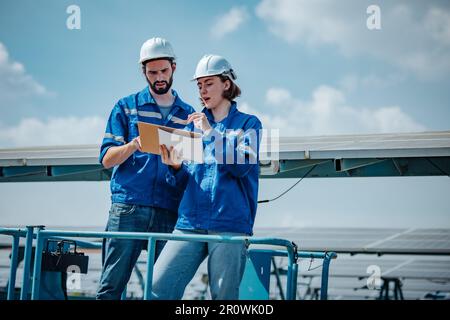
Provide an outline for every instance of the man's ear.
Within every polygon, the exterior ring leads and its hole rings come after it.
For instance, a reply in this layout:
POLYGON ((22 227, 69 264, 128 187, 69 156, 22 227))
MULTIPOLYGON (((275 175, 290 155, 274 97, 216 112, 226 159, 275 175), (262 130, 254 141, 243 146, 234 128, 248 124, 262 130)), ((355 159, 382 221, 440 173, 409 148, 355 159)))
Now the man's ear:
POLYGON ((176 63, 172 63, 172 72, 175 72, 176 68, 176 63))

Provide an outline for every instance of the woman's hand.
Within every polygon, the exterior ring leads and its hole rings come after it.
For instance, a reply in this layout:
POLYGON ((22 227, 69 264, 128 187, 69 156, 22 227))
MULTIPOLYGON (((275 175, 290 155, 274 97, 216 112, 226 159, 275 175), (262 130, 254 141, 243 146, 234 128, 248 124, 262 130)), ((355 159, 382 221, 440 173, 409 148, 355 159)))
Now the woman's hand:
POLYGON ((176 170, 179 170, 181 167, 181 159, 176 149, 174 149, 172 145, 169 151, 166 146, 167 145, 160 145, 159 147, 160 149, 161 159, 163 163, 169 166, 170 166, 176 170))
POLYGON ((139 150, 138 151, 142 152, 142 147, 140 139, 140 136, 139 136, 135 138, 131 141, 134 151, 135 151, 139 150))
POLYGON ((194 126, 199 129, 203 131, 205 133, 212 129, 212 128, 205 114, 201 112, 195 112, 191 114, 190 114, 187 119, 187 123, 189 123, 194 122, 194 126))

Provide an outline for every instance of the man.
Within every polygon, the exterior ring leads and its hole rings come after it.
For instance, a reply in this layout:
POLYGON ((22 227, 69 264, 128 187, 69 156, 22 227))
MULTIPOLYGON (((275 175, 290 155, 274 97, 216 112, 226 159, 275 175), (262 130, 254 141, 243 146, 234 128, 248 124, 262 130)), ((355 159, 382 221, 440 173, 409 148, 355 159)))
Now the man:
MULTIPOLYGON (((161 38, 151 38, 143 44, 140 53, 140 62, 148 84, 144 90, 119 100, 113 109, 109 118, 100 152, 99 160, 106 169, 114 167, 111 179, 112 203, 106 230, 109 231, 144 232, 158 232, 171 233, 177 220, 177 211, 183 192, 166 182, 167 166, 161 162, 161 156, 142 152, 137 122, 141 121, 178 128, 183 128, 188 115, 196 111, 191 106, 183 102, 175 91, 171 87, 176 66, 174 52, 169 42, 161 38)), ((102 274, 96 299, 120 299, 143 247, 147 245, 145 241, 125 239, 109 239, 104 242, 104 257, 102 274)), ((155 258, 157 258, 166 242, 157 241, 155 258)))

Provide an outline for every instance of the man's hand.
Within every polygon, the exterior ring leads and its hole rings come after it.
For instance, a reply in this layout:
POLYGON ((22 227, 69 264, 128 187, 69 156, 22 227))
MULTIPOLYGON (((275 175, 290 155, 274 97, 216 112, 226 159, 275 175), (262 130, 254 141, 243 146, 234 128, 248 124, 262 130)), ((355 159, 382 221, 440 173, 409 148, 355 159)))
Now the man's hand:
POLYGON ((187 119, 187 123, 189 123, 194 122, 194 126, 199 129, 206 133, 210 131, 212 129, 210 124, 205 114, 201 112, 195 112, 191 114, 190 114, 187 119))
POLYGON ((121 146, 114 146, 109 148, 106 153, 102 161, 103 166, 108 169, 121 164, 124 162, 133 154, 138 150, 142 152, 140 141, 140 137, 138 136, 126 144, 121 146))
POLYGON ((181 159, 178 154, 177 150, 174 149, 172 145, 169 151, 166 146, 167 145, 160 145, 159 147, 160 149, 161 159, 163 163, 169 166, 170 166, 176 170, 179 170, 181 167, 181 159))

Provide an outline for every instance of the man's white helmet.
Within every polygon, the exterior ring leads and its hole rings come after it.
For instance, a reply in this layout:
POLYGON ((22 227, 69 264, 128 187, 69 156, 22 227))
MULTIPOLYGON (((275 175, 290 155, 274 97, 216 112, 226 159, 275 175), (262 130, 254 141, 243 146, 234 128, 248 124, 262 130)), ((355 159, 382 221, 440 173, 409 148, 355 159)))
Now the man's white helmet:
POLYGON ((198 78, 217 75, 222 75, 226 76, 232 80, 236 80, 237 77, 230 64, 226 59, 221 56, 217 55, 213 55, 209 54, 211 55, 206 55, 201 58, 197 65, 196 70, 194 76, 192 80, 197 80, 198 78))
POLYGON ((142 46, 140 52, 140 58, 139 63, 143 63, 144 61, 157 59, 162 58, 170 58, 174 60, 176 58, 172 47, 170 43, 166 40, 157 36, 146 41, 142 46))

